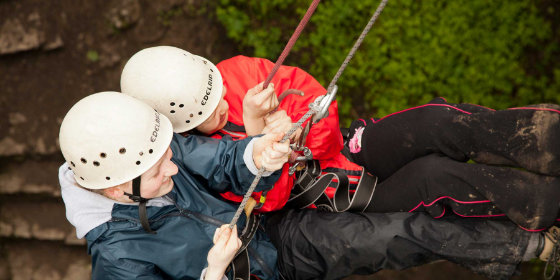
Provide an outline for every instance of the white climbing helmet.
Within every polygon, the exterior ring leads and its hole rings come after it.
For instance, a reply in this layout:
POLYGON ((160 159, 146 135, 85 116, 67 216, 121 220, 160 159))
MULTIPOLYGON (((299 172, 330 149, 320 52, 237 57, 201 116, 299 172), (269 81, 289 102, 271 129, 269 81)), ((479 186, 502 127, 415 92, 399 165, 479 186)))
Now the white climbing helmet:
POLYGON ((101 92, 85 97, 74 105, 66 115, 61 125, 59 137, 61 151, 70 168, 74 173, 75 179, 81 186, 91 189, 102 189, 114 186, 130 181, 144 173, 150 168, 163 156, 170 144, 173 135, 171 122, 164 116, 146 104, 132 97, 116 92, 101 92))
POLYGON ((223 87, 222 77, 215 65, 206 59, 175 47, 167 46, 159 46, 141 50, 131 57, 124 67, 121 77, 121 91, 145 102, 169 118, 172 122, 174 131, 180 133, 193 129, 202 123, 211 115, 218 105, 221 99, 223 87))

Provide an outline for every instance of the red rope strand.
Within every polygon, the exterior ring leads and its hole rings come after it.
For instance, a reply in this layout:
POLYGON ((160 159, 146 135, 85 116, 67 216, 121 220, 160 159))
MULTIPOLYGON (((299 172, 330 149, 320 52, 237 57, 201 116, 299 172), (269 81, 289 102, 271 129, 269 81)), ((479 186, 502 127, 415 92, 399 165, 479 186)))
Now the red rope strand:
POLYGON ((307 11, 289 40, 281 54, 277 60, 274 66, 264 83, 263 88, 267 88, 274 75, 275 75, 280 66, 282 65, 285 59, 288 55, 299 36, 309 20, 311 16, 314 12, 320 1, 321 0, 313 0, 307 11))

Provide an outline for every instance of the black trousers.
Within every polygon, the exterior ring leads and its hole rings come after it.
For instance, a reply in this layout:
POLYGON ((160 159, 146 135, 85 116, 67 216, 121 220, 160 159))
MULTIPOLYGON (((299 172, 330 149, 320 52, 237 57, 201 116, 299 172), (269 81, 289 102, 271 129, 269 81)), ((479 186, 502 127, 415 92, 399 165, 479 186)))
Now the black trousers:
POLYGON ((526 252, 529 241, 537 242, 541 234, 524 231, 509 221, 493 221, 486 219, 464 219, 454 216, 438 219, 434 219, 424 213, 332 213, 322 212, 311 209, 289 210, 270 215, 265 229, 278 251, 278 268, 284 279, 338 279, 354 274, 371 274, 382 269, 400 270, 442 259, 454 262, 492 279, 507 279, 513 275, 526 252))
POLYGON ((560 135, 560 107, 553 105, 542 105, 498 111, 471 104, 448 104, 441 98, 424 105, 399 112, 378 120, 362 120, 352 123, 351 132, 364 125, 360 151, 351 155, 355 162, 365 167, 367 171, 379 177, 379 183, 375 191, 373 201, 368 210, 372 212, 425 211, 436 217, 444 216, 445 211, 468 217, 507 217, 525 229, 541 230, 553 224, 557 220, 560 198, 560 135), (467 163, 467 159, 471 159, 478 164, 467 163))

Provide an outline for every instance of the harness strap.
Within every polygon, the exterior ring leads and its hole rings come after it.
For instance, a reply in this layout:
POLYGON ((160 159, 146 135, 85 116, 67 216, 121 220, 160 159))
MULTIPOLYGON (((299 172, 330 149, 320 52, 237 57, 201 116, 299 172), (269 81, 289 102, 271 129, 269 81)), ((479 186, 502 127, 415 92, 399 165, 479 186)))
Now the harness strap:
MULTIPOLYGON (((332 178, 323 176, 317 180, 316 178, 320 173, 320 168, 316 168, 319 164, 317 160, 308 161, 308 165, 295 183, 293 192, 291 197, 286 204, 286 207, 296 209, 305 208, 313 204, 323 196, 326 189, 331 181, 332 178)), ((320 204, 331 204, 323 198, 320 204)), ((333 172, 328 174, 334 174, 333 172)))
POLYGON ((256 233, 260 224, 261 217, 260 214, 252 214, 247 217, 246 225, 239 237, 242 241, 242 245, 239 251, 245 250, 256 233))
POLYGON ((356 212, 362 212, 367 208, 371 201, 377 184, 377 177, 362 170, 362 174, 353 195, 351 194, 349 180, 345 173, 333 172, 325 174, 318 178, 318 161, 313 160, 299 177, 294 186, 293 195, 286 204, 287 207, 298 209, 307 207, 314 204, 320 209, 332 212, 343 212, 347 211, 356 212), (336 188, 334 196, 331 200, 324 192, 328 186, 332 186, 336 188))
MULTIPOLYGON (((252 214, 247 217, 246 225, 239 237, 242 242, 242 245, 236 254, 234 259, 231 264, 231 268, 233 272, 233 279, 238 280, 250 280, 250 264, 248 252, 249 247, 248 246, 250 242, 253 238, 257 231, 260 224, 260 215, 256 214, 252 214)), ((264 270, 268 269, 265 263, 262 263, 264 270)), ((260 255, 254 256, 260 258, 260 255)))
POLYGON ((362 166, 362 175, 356 187, 356 189, 353 195, 351 195, 350 190, 349 183, 346 175, 345 174, 346 180, 344 184, 340 182, 339 183, 334 195, 333 200, 334 208, 336 212, 343 212, 347 211, 354 212, 363 212, 371 202, 377 183, 377 177, 372 175, 365 171, 362 166))
POLYGON ((231 264, 232 273, 233 275, 233 279, 238 280, 249 280, 250 278, 250 265, 249 258, 247 250, 244 249, 235 257, 231 264))

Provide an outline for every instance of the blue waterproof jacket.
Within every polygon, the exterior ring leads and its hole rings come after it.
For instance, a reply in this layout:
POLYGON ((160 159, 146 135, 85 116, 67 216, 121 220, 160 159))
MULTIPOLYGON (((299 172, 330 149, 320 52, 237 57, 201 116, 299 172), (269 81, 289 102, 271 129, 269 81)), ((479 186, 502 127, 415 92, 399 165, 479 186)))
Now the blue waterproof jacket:
MULTIPOLYGON (((171 145, 173 156, 172 160, 177 164, 179 171, 177 175, 173 176, 174 188, 165 198, 166 202, 157 207, 148 205, 147 209, 150 226, 158 234, 151 234, 144 231, 139 220, 137 204, 111 204, 110 220, 95 227, 87 233, 88 252, 92 255, 92 279, 197 279, 207 264, 207 253, 213 244, 212 239, 218 223, 229 223, 238 207, 217 197, 217 192, 232 191, 241 195, 245 193, 255 176, 248 170, 243 158, 245 148, 251 139, 239 141, 219 140, 204 137, 192 136, 185 137, 174 135, 171 145)), ((263 232, 259 230, 249 245, 251 272, 262 279, 277 279, 276 260, 276 250, 263 232)), ((271 187, 280 175, 277 171, 270 176, 262 178, 256 190, 264 190, 271 187)), ((67 217, 82 217, 88 214, 76 215, 68 204, 70 200, 63 185, 63 195, 67 208, 67 217)), ((239 233, 243 229, 245 221, 243 214, 238 224, 239 233)), ((87 212, 88 206, 81 205, 73 208, 87 212)), ((105 200, 102 196, 94 194, 105 200)))

